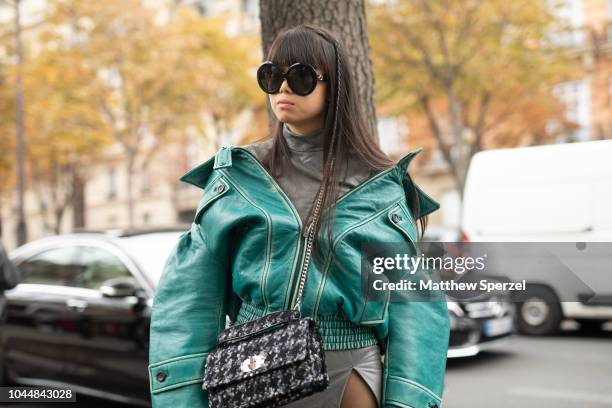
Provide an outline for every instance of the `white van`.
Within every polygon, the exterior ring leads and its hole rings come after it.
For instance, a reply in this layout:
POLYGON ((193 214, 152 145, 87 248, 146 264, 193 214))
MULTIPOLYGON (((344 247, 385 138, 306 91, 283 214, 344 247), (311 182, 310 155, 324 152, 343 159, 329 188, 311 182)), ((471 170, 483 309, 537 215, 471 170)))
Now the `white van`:
MULTIPOLYGON (((561 292, 560 283, 553 274, 543 272, 536 282, 528 283, 527 300, 518 304, 517 321, 519 331, 531 334, 548 334, 558 330, 562 318, 575 319, 588 328, 600 327, 603 321, 612 319, 612 262, 604 262, 612 257, 612 148, 612 140, 595 141, 482 151, 473 156, 467 175, 462 211, 462 236, 469 242, 548 242, 587 243, 586 249, 579 256, 587 256, 592 267, 584 267, 584 262, 571 270, 597 294, 587 302, 587 296, 576 286, 573 293, 561 292), (596 242, 601 245, 587 245, 596 242)), ((535 271, 528 271, 533 278, 535 271)), ((564 264, 571 265, 571 259, 564 264)))

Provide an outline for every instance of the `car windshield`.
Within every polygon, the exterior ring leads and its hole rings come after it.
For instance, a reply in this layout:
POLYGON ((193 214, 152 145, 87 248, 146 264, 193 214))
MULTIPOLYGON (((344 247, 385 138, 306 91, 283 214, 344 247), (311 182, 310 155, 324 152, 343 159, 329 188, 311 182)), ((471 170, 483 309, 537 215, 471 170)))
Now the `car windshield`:
POLYGON ((169 232, 151 233, 120 238, 120 244, 125 248, 128 253, 141 267, 156 287, 162 273, 164 265, 173 249, 177 243, 182 231, 169 232))

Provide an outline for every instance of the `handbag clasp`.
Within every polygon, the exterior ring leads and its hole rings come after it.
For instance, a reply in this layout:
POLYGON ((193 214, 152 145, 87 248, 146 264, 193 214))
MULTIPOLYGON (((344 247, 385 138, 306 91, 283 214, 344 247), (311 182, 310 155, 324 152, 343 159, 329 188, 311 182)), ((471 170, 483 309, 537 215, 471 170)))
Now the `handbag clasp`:
POLYGON ((265 356, 263 355, 252 355, 254 356, 250 356, 242 362, 240 368, 242 372, 250 372, 255 370, 263 366, 265 361, 265 356))

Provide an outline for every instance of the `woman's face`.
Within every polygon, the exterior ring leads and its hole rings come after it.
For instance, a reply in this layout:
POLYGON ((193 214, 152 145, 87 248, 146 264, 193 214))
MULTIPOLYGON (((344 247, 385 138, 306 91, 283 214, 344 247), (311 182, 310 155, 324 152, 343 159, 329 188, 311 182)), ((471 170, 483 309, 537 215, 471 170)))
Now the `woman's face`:
MULTIPOLYGON (((327 92, 327 82, 323 81, 318 81, 314 91, 305 96, 301 96, 293 92, 285 79, 278 92, 274 94, 269 94, 270 102, 273 111, 277 119, 281 122, 288 124, 291 130, 299 134, 305 134, 320 129, 324 126, 325 113, 327 108, 325 99, 327 92)), ((315 69, 318 74, 324 73, 319 69, 315 69)), ((286 71, 288 67, 283 65, 282 69, 286 71)))

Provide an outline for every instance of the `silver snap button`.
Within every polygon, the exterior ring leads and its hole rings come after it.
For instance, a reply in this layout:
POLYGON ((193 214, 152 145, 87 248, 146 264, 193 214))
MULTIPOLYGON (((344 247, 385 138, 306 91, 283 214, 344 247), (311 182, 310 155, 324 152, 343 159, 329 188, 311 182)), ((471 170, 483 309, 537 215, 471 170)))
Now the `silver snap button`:
POLYGON ((156 374, 156 378, 159 382, 163 382, 166 378, 167 376, 165 372, 161 371, 156 374))

